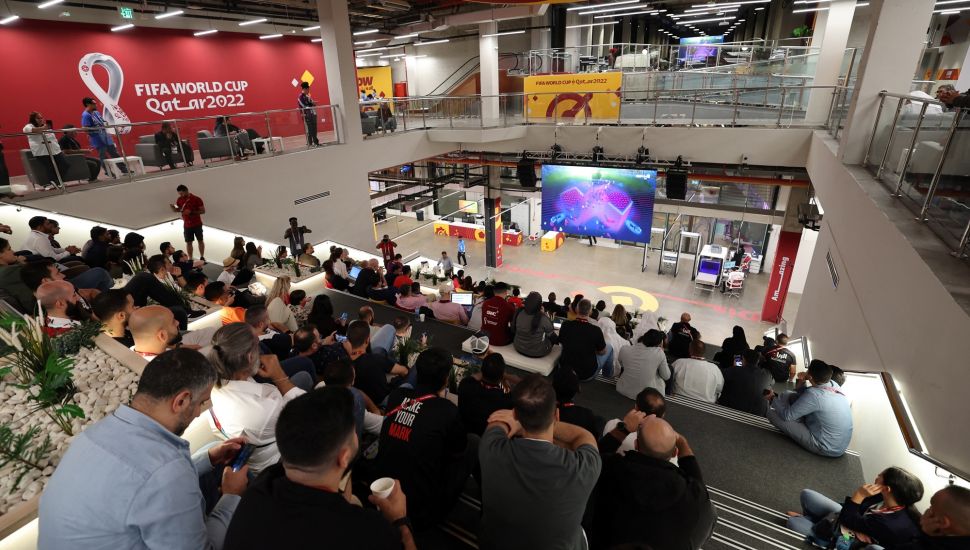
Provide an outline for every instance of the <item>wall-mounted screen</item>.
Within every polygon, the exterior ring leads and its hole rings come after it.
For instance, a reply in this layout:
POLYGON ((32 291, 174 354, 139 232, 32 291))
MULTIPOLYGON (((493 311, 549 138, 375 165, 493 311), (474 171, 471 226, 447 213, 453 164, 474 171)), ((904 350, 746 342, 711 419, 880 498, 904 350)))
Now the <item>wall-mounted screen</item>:
POLYGON ((477 214, 479 213, 477 201, 460 199, 458 201, 458 207, 461 212, 469 214, 477 214))
POLYGON ((678 55, 679 60, 683 62, 697 63, 718 55, 718 47, 706 46, 708 44, 719 44, 724 42, 724 36, 697 36, 681 38, 680 43, 681 47, 678 55))
POLYGON ((619 240, 649 243, 650 239, 657 174, 656 170, 642 170, 580 166, 542 165, 542 229, 580 235, 591 235, 619 240))

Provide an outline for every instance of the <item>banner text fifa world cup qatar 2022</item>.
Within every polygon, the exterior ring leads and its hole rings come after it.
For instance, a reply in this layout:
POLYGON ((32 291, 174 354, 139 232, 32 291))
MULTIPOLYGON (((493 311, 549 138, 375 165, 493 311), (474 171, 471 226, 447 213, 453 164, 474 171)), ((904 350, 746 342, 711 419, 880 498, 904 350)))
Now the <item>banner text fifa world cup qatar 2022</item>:
POLYGON ((549 231, 555 231, 584 236, 588 235, 626 241, 648 243, 650 239, 657 177, 657 171, 599 167, 551 165, 542 166, 542 229, 549 231))

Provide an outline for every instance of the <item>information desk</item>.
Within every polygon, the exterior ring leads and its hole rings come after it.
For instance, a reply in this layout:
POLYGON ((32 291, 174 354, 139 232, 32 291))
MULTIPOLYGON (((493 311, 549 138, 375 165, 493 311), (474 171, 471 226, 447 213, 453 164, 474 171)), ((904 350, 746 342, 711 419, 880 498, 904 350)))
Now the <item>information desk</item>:
MULTIPOLYGON (((489 350, 493 353, 497 353, 501 354, 506 365, 531 373, 535 373, 545 376, 549 376, 561 353, 561 346, 557 345, 553 347, 549 355, 541 358, 534 358, 525 356, 516 351, 513 345, 500 346, 490 345, 489 350)), ((471 353, 471 336, 461 343, 461 349, 466 352, 471 353)))
POLYGON ((547 231, 541 238, 541 251, 554 251, 561 247, 565 239, 565 233, 553 231, 547 231))
MULTIPOLYGON (((485 242, 485 230, 483 225, 473 224, 462 222, 450 222, 443 220, 434 221, 433 227, 435 235, 443 236, 458 237, 485 242)), ((524 242, 524 237, 522 231, 503 231, 503 244, 513 246, 519 246, 524 242)))

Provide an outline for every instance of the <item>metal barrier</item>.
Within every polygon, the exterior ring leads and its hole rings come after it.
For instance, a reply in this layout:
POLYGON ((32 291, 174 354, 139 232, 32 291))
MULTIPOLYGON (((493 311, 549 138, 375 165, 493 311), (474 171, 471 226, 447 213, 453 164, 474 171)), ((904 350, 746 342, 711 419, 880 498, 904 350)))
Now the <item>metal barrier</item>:
POLYGON ((38 125, 32 133, 0 134, 5 166, 13 176, 9 188, 0 190, 19 195, 40 191, 66 191, 71 182, 104 183, 140 179, 169 173, 173 170, 189 171, 201 169, 214 162, 221 164, 242 162, 251 155, 274 155, 341 142, 340 111, 336 105, 321 105, 310 109, 284 109, 190 118, 174 118, 148 122, 133 122, 92 127, 54 129, 38 125), (165 123, 170 130, 161 142, 170 144, 171 149, 163 150, 154 137, 165 123), (98 149, 88 146, 95 135, 104 146, 98 149))
POLYGON ((900 200, 915 214, 918 221, 924 223, 945 242, 954 256, 965 257, 970 233, 970 163, 965 159, 970 133, 970 117, 966 116, 967 109, 951 109, 944 103, 924 97, 883 91, 881 97, 863 163, 886 188, 890 195, 900 200))

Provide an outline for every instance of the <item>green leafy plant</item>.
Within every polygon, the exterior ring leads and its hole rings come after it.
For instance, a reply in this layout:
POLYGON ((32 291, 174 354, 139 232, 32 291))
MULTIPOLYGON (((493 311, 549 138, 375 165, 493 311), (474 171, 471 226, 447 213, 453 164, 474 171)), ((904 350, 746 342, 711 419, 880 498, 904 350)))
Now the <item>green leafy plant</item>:
POLYGON ((10 375, 13 379, 13 386, 26 391, 28 401, 32 403, 30 413, 43 412, 66 434, 73 435, 71 424, 72 418, 84 418, 84 410, 71 402, 71 397, 77 392, 73 382, 73 358, 62 353, 55 344, 55 340, 48 335, 37 318, 8 315, 0 318, 0 339, 3 343, 0 353, 0 378, 10 375))
POLYGON ((45 436, 43 440, 38 440, 40 428, 35 426, 22 433, 16 433, 7 425, 0 425, 0 470, 10 465, 16 477, 13 484, 10 488, 11 493, 18 488, 24 477, 31 469, 41 471, 45 468, 40 463, 48 458, 52 451, 50 436, 45 436))
POLYGON ((398 362, 405 365, 408 365, 409 359, 412 355, 421 351, 421 345, 418 339, 414 338, 406 338, 398 341, 395 347, 395 353, 398 359, 398 362))
POLYGON ((63 334, 54 338, 54 346, 61 355, 76 355, 82 349, 90 349, 95 346, 94 339, 102 332, 103 324, 96 321, 91 320, 83 322, 78 326, 63 334))
POLYGON ((792 37, 797 38, 809 37, 812 36, 812 28, 804 24, 792 30, 792 37))

